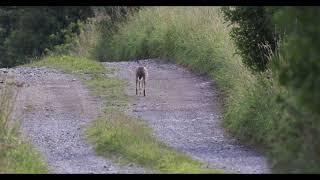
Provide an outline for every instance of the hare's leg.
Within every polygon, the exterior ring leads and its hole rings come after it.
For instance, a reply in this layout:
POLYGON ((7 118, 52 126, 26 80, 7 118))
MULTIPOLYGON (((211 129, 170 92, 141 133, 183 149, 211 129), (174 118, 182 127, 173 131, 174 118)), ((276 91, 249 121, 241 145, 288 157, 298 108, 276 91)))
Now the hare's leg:
POLYGON ((136 95, 138 95, 138 86, 137 88, 138 82, 138 78, 136 76, 136 95))
POLYGON ((145 97, 146 95, 146 91, 145 90, 146 82, 144 77, 143 82, 144 94, 145 97))

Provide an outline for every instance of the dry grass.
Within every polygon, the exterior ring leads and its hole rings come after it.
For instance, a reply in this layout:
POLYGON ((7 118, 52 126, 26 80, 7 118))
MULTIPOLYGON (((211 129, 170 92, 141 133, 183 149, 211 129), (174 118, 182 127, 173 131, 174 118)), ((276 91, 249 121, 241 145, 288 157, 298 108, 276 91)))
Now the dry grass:
POLYGON ((22 138, 19 132, 19 121, 14 116, 14 104, 16 100, 19 90, 14 86, 7 84, 0 87, 0 153, 0 173, 48 173, 47 165, 43 162, 39 153, 35 151, 31 145, 26 141, 22 138))

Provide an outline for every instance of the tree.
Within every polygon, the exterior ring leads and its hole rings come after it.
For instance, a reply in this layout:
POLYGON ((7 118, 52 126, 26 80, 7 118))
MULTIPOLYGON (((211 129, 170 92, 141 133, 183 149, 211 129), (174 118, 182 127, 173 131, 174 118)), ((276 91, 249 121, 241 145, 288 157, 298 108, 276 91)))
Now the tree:
POLYGON ((238 52, 241 56, 244 64, 252 70, 257 72, 258 71, 263 71, 267 69, 268 60, 267 56, 269 52, 267 49, 261 47, 261 45, 268 44, 273 52, 276 48, 276 35, 272 23, 272 9, 268 10, 266 7, 260 6, 239 6, 237 7, 226 7, 222 8, 222 11, 226 20, 230 22, 230 24, 234 25, 231 32, 231 36, 234 40, 237 46, 238 52))
POLYGON ((289 88, 299 100, 299 101, 303 106, 308 108, 310 112, 316 113, 320 115, 320 60, 320 53, 319 49, 320 45, 320 39, 319 35, 320 31, 320 23, 318 19, 320 14, 319 7, 287 7, 282 9, 274 15, 274 21, 280 29, 286 35, 283 40, 283 42, 279 51, 280 56, 276 57, 274 61, 274 65, 279 73, 279 80, 281 84, 289 88))
POLYGON ((25 7, 5 6, 0 8, 0 51, 2 55, 0 58, 0 67, 10 67, 27 62, 31 58, 44 55, 45 49, 51 49, 56 45, 64 43, 68 34, 79 33, 79 26, 72 26, 73 28, 69 28, 70 24, 79 21, 77 20, 83 21, 87 18, 93 16, 94 14, 91 7, 87 6, 79 6, 61 7, 63 6, 49 7, 42 6, 40 7, 25 7))

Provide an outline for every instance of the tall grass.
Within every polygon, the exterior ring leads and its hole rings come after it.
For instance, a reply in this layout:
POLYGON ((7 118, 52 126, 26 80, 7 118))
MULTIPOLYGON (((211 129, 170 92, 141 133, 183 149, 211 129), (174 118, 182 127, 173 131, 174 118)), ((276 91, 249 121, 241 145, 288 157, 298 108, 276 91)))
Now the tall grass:
POLYGON ((16 100, 17 94, 17 90, 12 87, 13 86, 5 85, 0 87, 0 150, 0 173, 48 173, 47 165, 42 159, 42 158, 38 152, 34 150, 32 146, 26 141, 22 138, 19 132, 19 124, 17 120, 18 119, 14 119, 14 104, 16 100))
POLYGON ((168 59, 184 66, 195 72, 207 75, 215 81, 224 96, 224 125, 228 131, 239 138, 246 144, 254 145, 265 152, 269 156, 270 164, 275 172, 318 172, 319 168, 316 153, 305 144, 318 144, 308 137, 309 132, 301 132, 303 125, 296 119, 307 118, 295 115, 294 109, 286 107, 282 102, 283 100, 295 102, 290 92, 277 83, 274 72, 269 71, 259 74, 253 74, 241 63, 241 59, 235 52, 235 46, 229 35, 231 28, 226 25, 218 7, 146 7, 133 16, 126 22, 119 25, 118 31, 100 42, 94 52, 94 56, 102 61, 117 61, 147 58, 157 58, 168 59))
POLYGON ((247 84, 246 81, 253 82, 256 80, 242 64, 238 55, 234 54, 235 47, 229 36, 230 27, 223 23, 223 19, 219 12, 219 8, 215 7, 150 7, 142 10, 134 16, 130 17, 127 23, 121 24, 118 32, 98 44, 97 48, 94 52, 96 57, 100 60, 116 61, 127 60, 138 58, 154 58, 159 57, 171 60, 183 65, 194 71, 209 75, 215 79, 219 84, 220 88, 228 92, 239 84, 247 84))
MULTIPOLYGON (((63 55, 70 55, 78 57, 82 57, 91 58, 92 52, 96 47, 98 40, 100 36, 99 26, 99 23, 96 18, 88 18, 85 22, 79 21, 76 23, 79 28, 79 34, 73 33, 66 35, 66 39, 64 44, 60 44, 55 46, 50 50, 46 48, 46 56, 63 55)), ((32 58, 32 62, 36 60, 36 58, 32 58)), ((43 59, 43 57, 40 58, 43 59)))

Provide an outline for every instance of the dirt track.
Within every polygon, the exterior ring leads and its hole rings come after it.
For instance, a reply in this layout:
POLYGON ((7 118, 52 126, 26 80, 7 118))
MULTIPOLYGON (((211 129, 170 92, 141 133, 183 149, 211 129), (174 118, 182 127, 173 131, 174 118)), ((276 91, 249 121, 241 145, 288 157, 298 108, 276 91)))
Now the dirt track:
POLYGON ((154 130, 155 135, 162 141, 191 156, 208 164, 209 167, 221 168, 227 171, 235 173, 270 173, 266 160, 262 155, 247 147, 241 145, 234 139, 227 136, 221 126, 221 117, 222 109, 221 104, 221 99, 214 83, 202 77, 195 75, 176 65, 156 60, 144 60, 140 63, 147 67, 149 73, 149 77, 147 81, 146 97, 140 96, 136 98, 135 91, 135 70, 138 65, 136 62, 123 62, 103 63, 107 66, 118 68, 118 77, 128 81, 127 94, 133 99, 130 104, 129 114, 141 117, 147 121, 154 130))
POLYGON ((44 158, 48 163, 51 173, 144 173, 144 168, 140 168, 133 165, 124 166, 120 166, 112 161, 96 155, 91 145, 86 142, 82 126, 86 125, 91 121, 95 119, 99 113, 101 105, 99 100, 91 97, 86 89, 77 78, 67 74, 58 71, 45 68, 34 68, 21 67, 16 68, 17 80, 21 82, 26 82, 27 86, 23 87, 18 97, 16 116, 22 115, 22 131, 31 141, 34 145, 40 151, 44 158))

